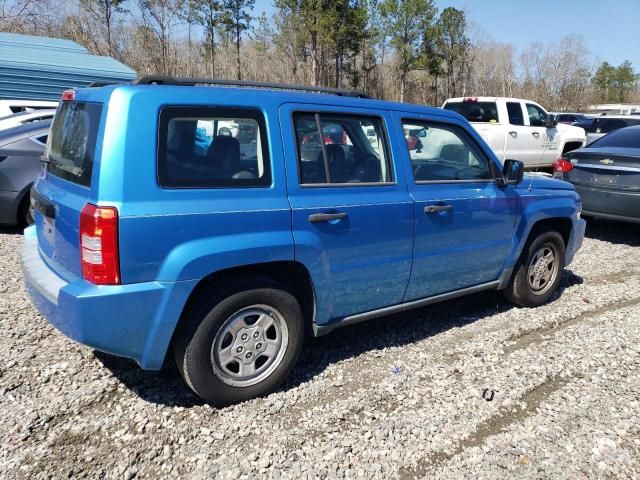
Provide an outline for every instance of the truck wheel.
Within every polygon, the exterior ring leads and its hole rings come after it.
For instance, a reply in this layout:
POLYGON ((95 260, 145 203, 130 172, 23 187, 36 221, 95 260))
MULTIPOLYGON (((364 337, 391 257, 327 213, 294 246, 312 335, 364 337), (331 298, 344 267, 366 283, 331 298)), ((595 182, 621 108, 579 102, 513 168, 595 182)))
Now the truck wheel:
POLYGON ((514 273, 504 293, 505 297, 514 304, 525 307, 536 307, 545 304, 558 287, 565 262, 565 246, 562 236, 556 230, 545 229, 533 232, 517 265, 514 273))
POLYGON ((214 406, 221 407, 271 393, 286 379, 298 358, 304 340, 302 311, 297 299, 279 285, 267 279, 233 282, 213 297, 200 296, 186 313, 174 344, 176 363, 185 381, 196 394, 214 406))

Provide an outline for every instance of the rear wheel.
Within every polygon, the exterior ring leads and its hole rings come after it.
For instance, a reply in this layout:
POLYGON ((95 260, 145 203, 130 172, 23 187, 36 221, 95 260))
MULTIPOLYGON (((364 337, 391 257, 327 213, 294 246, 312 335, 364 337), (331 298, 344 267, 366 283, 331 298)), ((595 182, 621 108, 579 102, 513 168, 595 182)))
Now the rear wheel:
POLYGON ((533 233, 519 261, 509 284, 504 293, 508 300, 518 305, 528 307, 535 307, 546 303, 558 287, 565 260, 565 247, 563 238, 556 230, 544 229, 533 233))
POLYGON ((299 355, 303 341, 303 315, 298 301, 278 284, 266 279, 234 282, 216 295, 199 297, 186 314, 174 344, 176 362, 185 381, 197 395, 216 406, 224 406, 268 394, 277 388, 289 374, 299 355))

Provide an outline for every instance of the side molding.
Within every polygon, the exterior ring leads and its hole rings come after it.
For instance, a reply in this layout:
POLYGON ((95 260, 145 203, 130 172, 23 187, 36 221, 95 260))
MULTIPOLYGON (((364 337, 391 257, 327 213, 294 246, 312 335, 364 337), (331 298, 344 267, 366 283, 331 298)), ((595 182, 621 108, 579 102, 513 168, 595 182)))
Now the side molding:
POLYGON ((313 331, 315 337, 325 335, 338 328, 358 323, 372 319, 418 308, 432 304, 487 290, 498 290, 504 281, 503 278, 507 272, 506 269, 500 280, 495 281, 474 286, 451 292, 445 293, 422 299, 404 303, 346 317, 326 325, 321 325, 313 324, 313 331))

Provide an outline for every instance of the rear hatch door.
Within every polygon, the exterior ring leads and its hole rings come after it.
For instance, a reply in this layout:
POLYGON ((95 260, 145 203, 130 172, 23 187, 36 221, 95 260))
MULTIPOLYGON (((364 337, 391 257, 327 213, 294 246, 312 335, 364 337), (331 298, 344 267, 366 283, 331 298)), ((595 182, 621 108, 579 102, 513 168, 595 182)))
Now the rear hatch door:
POLYGON ((69 280, 81 276, 79 226, 81 209, 92 199, 91 181, 93 170, 93 165, 100 153, 99 142, 101 120, 103 112, 102 104, 98 103, 73 101, 63 101, 56 113, 52 126, 45 158, 45 167, 32 191, 32 202, 40 251, 45 260, 60 276, 69 280))

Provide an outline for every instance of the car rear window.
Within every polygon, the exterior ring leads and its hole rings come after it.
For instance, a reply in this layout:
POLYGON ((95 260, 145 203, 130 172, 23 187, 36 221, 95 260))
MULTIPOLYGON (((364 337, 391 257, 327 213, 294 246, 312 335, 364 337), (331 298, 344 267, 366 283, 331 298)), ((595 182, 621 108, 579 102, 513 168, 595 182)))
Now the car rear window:
POLYGON ((625 128, 617 130, 591 143, 588 147, 600 148, 609 147, 632 148, 636 148, 640 149, 640 127, 634 127, 632 128, 625 128))
POLYGON ((102 109, 102 104, 83 102, 63 102, 56 114, 53 121, 50 134, 50 141, 47 154, 48 162, 47 171, 56 176, 78 184, 88 186, 90 185, 97 135, 102 109))
POLYGON ((462 115, 470 122, 498 123, 498 119, 497 106, 495 102, 464 101, 462 102, 447 102, 443 108, 454 111, 462 115))

